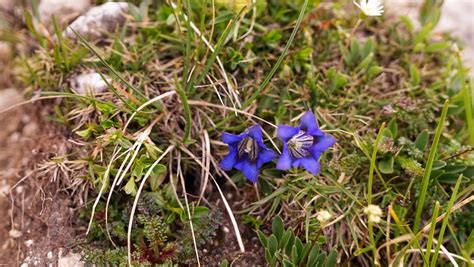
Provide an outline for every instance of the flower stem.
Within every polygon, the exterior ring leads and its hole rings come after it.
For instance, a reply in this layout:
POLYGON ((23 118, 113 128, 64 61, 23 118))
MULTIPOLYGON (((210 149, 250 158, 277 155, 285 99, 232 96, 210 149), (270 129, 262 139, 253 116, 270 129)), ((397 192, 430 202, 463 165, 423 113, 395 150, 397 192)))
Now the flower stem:
POLYGON ((372 220, 369 219, 368 222, 368 227, 370 242, 371 249, 373 254, 373 263, 374 265, 378 265, 377 253, 376 246, 373 229, 373 225, 372 220))
POLYGON ((368 194, 367 196, 368 200, 368 205, 372 204, 372 189, 374 173, 376 161, 376 158, 379 145, 382 135, 382 133, 385 127, 385 123, 383 123, 380 128, 377 136, 375 141, 371 159, 369 172, 368 185, 368 194))

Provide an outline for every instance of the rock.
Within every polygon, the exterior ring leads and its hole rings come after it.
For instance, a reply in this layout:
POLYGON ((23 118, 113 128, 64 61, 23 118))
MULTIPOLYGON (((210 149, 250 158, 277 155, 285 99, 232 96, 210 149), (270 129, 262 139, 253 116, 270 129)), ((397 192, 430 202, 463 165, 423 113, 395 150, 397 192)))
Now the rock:
MULTIPOLYGON (((78 94, 93 94, 101 93, 107 90, 108 87, 106 82, 102 78, 99 73, 96 72, 92 73, 84 73, 77 76, 71 80, 71 87, 74 92, 78 94)), ((109 84, 112 80, 108 77, 104 75, 104 76, 109 84)))
MULTIPOLYGON (((472 25, 473 27, 471 15, 474 10, 474 1, 445 0, 442 7, 440 20, 435 29, 435 32, 448 32, 460 38, 460 39, 466 46, 462 53, 463 58, 468 66, 471 67, 471 72, 474 76, 474 47, 472 25)), ((424 0, 385 0, 386 9, 389 14, 408 16, 414 23, 416 29, 419 30, 421 26, 418 21, 419 9, 422 7, 424 0)))
POLYGON ((85 266, 84 262, 81 261, 81 255, 77 253, 69 253, 69 254, 65 256, 58 259, 58 267, 81 267, 85 266))
POLYGON ((84 12, 89 8, 91 4, 91 0, 76 0, 72 1, 58 0, 42 0, 38 7, 38 11, 40 18, 41 22, 49 29, 52 25, 52 17, 54 16, 56 20, 60 25, 65 24, 69 22, 84 12))
POLYGON ((0 62, 6 62, 10 61, 12 53, 12 50, 9 44, 5 42, 1 41, 0 42, 0 62))
POLYGON ((9 231, 9 235, 10 237, 15 239, 20 237, 22 236, 22 232, 21 232, 17 230, 13 229, 9 231))
POLYGON ((3 197, 8 195, 9 193, 10 187, 6 182, 5 180, 1 180, 0 189, 0 197, 3 197))
POLYGON ((19 94, 17 90, 10 88, 11 89, 0 90, 0 111, 15 105, 23 101, 23 97, 19 94))
POLYGON ((128 2, 108 2, 98 6, 94 7, 71 23, 64 33, 68 37, 75 39, 76 36, 73 30, 83 36, 87 37, 92 40, 98 39, 108 33, 115 31, 116 28, 125 22, 126 18, 126 14, 128 11, 128 2))
POLYGON ((29 247, 33 245, 34 244, 34 240, 30 240, 32 239, 26 241, 23 243, 27 246, 25 247, 29 247))
POLYGON ((13 0, 0 0, 0 10, 7 11, 7 12, 12 10, 15 4, 15 1, 13 0))

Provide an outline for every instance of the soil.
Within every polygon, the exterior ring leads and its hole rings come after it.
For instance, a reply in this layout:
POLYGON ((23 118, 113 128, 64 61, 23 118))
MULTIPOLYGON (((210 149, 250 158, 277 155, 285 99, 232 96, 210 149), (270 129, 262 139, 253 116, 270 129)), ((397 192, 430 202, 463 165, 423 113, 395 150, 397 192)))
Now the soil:
POLYGON ((70 147, 67 138, 68 131, 45 119, 49 113, 40 106, 36 105, 16 109, 0 115, 1 126, 0 131, 0 200, 0 242, 0 265, 13 266, 25 263, 29 265, 46 266, 50 263, 55 264, 58 256, 65 255, 70 246, 70 242, 76 234, 75 226, 72 222, 74 211, 70 208, 72 200, 60 187, 61 183, 51 181, 50 172, 40 166, 56 155, 64 154, 70 147))

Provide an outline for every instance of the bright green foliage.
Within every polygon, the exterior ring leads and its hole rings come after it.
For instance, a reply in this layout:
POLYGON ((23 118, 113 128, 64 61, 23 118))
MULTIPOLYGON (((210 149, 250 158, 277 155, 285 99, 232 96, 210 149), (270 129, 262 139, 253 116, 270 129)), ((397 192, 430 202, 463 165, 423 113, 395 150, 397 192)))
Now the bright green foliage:
POLYGON ((285 230, 281 217, 277 216, 273 219, 272 228, 272 234, 268 236, 261 231, 257 231, 257 234, 265 252, 265 258, 269 266, 287 266, 328 267, 332 267, 336 266, 337 260, 337 252, 335 249, 331 249, 328 256, 327 252, 323 251, 318 243, 303 243, 299 237, 297 237, 291 227, 285 230))

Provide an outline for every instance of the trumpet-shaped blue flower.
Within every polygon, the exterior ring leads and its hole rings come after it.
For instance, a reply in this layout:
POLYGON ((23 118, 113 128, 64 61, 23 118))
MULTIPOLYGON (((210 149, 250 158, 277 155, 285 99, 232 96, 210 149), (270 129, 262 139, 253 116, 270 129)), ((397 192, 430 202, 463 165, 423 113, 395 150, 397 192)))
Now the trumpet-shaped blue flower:
POLYGON ((282 153, 277 164, 277 169, 287 170, 291 167, 297 168, 301 166, 309 172, 314 175, 318 174, 320 170, 320 165, 319 160, 321 153, 331 147, 337 141, 333 136, 323 133, 319 128, 316 118, 312 112, 308 111, 302 116, 300 124, 298 127, 294 127, 286 125, 282 125, 278 126, 277 133, 283 144, 282 153))
POLYGON ((256 183, 259 174, 259 170, 264 163, 272 161, 276 156, 275 152, 267 148, 263 142, 262 135, 262 131, 259 125, 250 126, 247 131, 239 135, 235 135, 223 132, 221 140, 229 146, 229 154, 220 162, 220 166, 225 170, 230 170, 234 168, 241 171, 252 183, 256 183))

